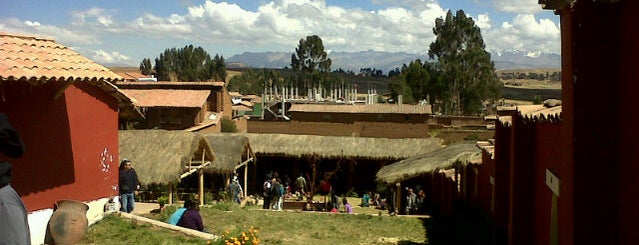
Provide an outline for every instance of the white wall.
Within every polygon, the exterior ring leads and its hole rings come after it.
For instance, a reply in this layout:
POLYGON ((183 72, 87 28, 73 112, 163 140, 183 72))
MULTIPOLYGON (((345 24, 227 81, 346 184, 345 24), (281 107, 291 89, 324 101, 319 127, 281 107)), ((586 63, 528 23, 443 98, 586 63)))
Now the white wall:
MULTIPOLYGON (((47 225, 53 213, 53 209, 52 208, 48 209, 39 210, 31 212, 28 216, 28 219, 32 244, 44 244, 45 237, 46 233, 47 225)), ((109 212, 104 213, 104 208, 106 203, 108 202, 109 198, 103 198, 98 200, 83 202, 88 205, 89 209, 87 212, 87 218, 90 226, 91 225, 102 219, 106 213, 111 213, 109 212)), ((114 197, 115 206, 115 210, 119 210, 119 201, 118 197, 114 197)))

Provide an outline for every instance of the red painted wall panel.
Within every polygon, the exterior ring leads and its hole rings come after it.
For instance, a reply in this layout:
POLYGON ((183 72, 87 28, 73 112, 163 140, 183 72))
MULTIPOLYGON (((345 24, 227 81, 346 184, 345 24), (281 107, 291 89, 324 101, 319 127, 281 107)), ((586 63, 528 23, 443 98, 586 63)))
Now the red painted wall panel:
POLYGON ((117 101, 105 92, 94 87, 84 84, 74 85, 66 89, 64 94, 55 100, 54 95, 63 84, 59 82, 47 82, 46 84, 33 86, 26 83, 6 82, 2 84, 4 95, 0 103, 0 111, 6 113, 14 127, 20 132, 26 148, 24 157, 17 159, 8 159, 1 157, 14 165, 12 184, 23 200, 29 211, 51 208, 56 200, 65 198, 86 201, 108 196, 118 193, 109 189, 117 180, 118 137, 117 132, 117 101), (109 165, 111 172, 104 174, 101 170, 99 157, 106 146, 113 156, 114 162, 109 165))

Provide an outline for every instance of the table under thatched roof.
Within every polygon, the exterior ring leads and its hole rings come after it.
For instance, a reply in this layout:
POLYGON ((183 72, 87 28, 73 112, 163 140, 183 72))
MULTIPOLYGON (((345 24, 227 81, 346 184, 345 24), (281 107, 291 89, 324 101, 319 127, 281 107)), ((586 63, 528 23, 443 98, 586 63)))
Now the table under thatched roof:
POLYGON ((132 161, 140 180, 143 184, 156 183, 166 183, 180 180, 180 175, 185 172, 185 167, 190 163, 196 153, 200 155, 203 150, 210 159, 214 159, 214 153, 208 141, 200 134, 184 131, 148 130, 124 130, 119 132, 119 152, 120 160, 126 158, 132 161))
POLYGON ((205 168, 205 172, 209 172, 212 170, 217 173, 221 172, 224 173, 233 173, 235 169, 246 157, 247 150, 251 157, 254 157, 250 151, 249 140, 246 136, 238 134, 216 133, 218 134, 208 134, 204 135, 214 150, 216 157, 210 167, 205 168))
POLYGON ((445 169, 452 168, 456 162, 464 163, 481 161, 481 150, 477 147, 475 143, 470 143, 467 142, 463 143, 452 145, 428 153, 402 160, 398 162, 382 167, 378 172, 376 176, 378 181, 388 183, 395 183, 403 181, 413 177, 432 172, 439 169, 445 169))
POLYGON ((315 155, 322 158, 343 158, 390 159, 395 160, 408 158, 436 150, 441 148, 443 140, 436 138, 420 138, 398 139, 376 138, 350 137, 326 136, 304 135, 270 134, 245 134, 249 139, 253 152, 257 154, 276 155, 299 157, 315 155))

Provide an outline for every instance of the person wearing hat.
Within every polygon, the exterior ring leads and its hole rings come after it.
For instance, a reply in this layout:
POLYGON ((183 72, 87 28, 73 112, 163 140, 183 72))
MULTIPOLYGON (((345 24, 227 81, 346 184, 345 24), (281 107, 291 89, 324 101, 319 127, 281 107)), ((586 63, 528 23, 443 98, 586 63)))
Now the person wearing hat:
POLYGON ((121 161, 119 169, 119 188, 120 200, 121 206, 120 211, 130 213, 134 209, 135 201, 135 196, 141 185, 136 172, 132 165, 131 161, 125 158, 125 159, 121 161))
MULTIPOLYGON (((12 164, 6 162, 0 162, 0 244, 31 244, 30 237, 30 232, 29 228, 26 208, 20 197, 10 184, 12 164)), ((5 156, 13 158, 21 158, 24 152, 24 147, 21 139, 18 133, 10 124, 8 118, 5 114, 0 113, 0 150, 5 156)))

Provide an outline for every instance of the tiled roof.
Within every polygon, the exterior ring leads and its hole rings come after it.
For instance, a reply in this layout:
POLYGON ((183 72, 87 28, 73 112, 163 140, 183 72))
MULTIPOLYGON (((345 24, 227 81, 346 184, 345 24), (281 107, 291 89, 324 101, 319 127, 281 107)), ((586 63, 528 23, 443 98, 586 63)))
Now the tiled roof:
POLYGON ((138 81, 134 82, 119 82, 115 84, 119 87, 125 88, 129 88, 136 87, 134 88, 155 87, 171 88, 186 87, 212 87, 210 86, 217 87, 222 87, 226 84, 223 82, 177 82, 163 81, 151 82, 138 81))
POLYGON ((151 78, 151 76, 140 74, 142 73, 136 72, 117 72, 115 73, 124 78, 124 79, 135 80, 138 78, 151 78))
POLYGON ((398 114, 432 114, 430 105, 413 105, 403 104, 399 105, 395 104, 382 104, 360 105, 354 105, 346 104, 342 105, 326 104, 293 104, 289 110, 291 112, 314 112, 337 113, 375 113, 398 114))
POLYGON ((137 89, 123 89, 120 91, 133 98, 137 101, 136 105, 140 107, 172 107, 193 108, 197 108, 201 107, 205 104, 207 99, 211 92, 207 90, 173 90, 153 89, 149 90, 137 89))
POLYGON ((53 39, 38 38, 30 36, 0 33, 0 81, 15 80, 29 81, 52 80, 70 80, 68 79, 88 81, 95 80, 104 80, 108 81, 119 80, 123 78, 104 67, 84 57, 67 47, 56 43, 53 39))

